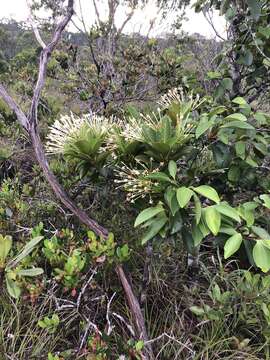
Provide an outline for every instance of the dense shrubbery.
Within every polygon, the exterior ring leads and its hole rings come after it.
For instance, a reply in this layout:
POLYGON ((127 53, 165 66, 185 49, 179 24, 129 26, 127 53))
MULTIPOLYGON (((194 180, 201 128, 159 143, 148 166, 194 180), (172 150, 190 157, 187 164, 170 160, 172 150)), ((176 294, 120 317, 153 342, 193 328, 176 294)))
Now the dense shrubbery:
MULTIPOLYGON (((65 40, 53 54, 48 64, 48 76, 38 109, 41 126, 40 131, 52 170, 72 199, 110 232, 108 237, 97 236, 57 202, 36 161, 28 139, 15 122, 16 118, 4 102, 0 101, 0 313, 0 359, 71 359, 144 359, 146 346, 152 345, 156 359, 269 359, 270 314, 269 283, 270 254, 269 213, 270 209, 269 142, 270 116, 267 112, 267 98, 261 103, 268 86, 268 27, 269 7, 268 3, 215 1, 197 1, 196 11, 218 8, 226 16, 231 36, 227 41, 218 43, 197 37, 180 37, 173 35, 156 39, 121 34, 114 43, 113 57, 107 53, 107 41, 117 29, 104 23, 83 34, 65 34, 65 40), (150 340, 145 343, 136 336, 136 327, 114 270, 120 265, 128 270, 143 313, 150 340)), ((1 25, 0 44, 4 45, 14 32, 21 32, 17 46, 7 46, 0 54, 1 81, 5 82, 24 110, 28 107, 37 75, 38 57, 41 49, 33 44, 31 32, 13 23, 1 25)), ((58 2, 42 2, 57 11, 58 2)), ((43 37, 48 38, 49 26, 43 28, 43 37)))

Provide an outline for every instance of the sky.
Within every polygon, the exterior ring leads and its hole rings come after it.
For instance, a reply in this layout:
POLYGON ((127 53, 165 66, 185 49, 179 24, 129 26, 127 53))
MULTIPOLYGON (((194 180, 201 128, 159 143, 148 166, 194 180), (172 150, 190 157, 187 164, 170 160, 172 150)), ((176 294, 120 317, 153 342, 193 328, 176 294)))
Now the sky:
MULTIPOLYGON (((214 38, 215 34, 212 28, 201 13, 196 15, 192 9, 187 9, 187 16, 188 20, 183 24, 183 30, 191 34, 194 33, 199 33, 209 38, 214 38)), ((126 32, 139 31, 142 33, 146 33, 149 25, 146 26, 156 13, 156 8, 154 4, 154 0, 150 0, 148 6, 142 10, 137 10, 133 17, 133 19, 126 28, 126 32)), ((28 9, 26 4, 26 0, 0 0, 2 3, 0 7, 1 12, 0 17, 13 18, 19 21, 26 21, 28 16, 28 9)), ((81 0, 85 23, 89 24, 93 24, 94 20, 93 14, 94 12, 93 6, 91 0, 81 0)), ((225 31, 225 20, 216 13, 213 16, 215 27, 220 34, 224 35, 225 31)), ((168 23, 163 22, 160 24, 156 24, 152 31, 152 36, 168 31, 168 23)), ((128 8, 120 8, 117 14, 118 26, 123 22, 128 11, 128 8)), ((96 0, 100 5, 100 14, 105 13, 105 5, 102 6, 102 0, 96 0)), ((78 0, 74 0, 77 5, 77 12, 80 13, 78 5, 78 0)), ((173 14, 169 17, 173 19, 173 14)), ((80 24, 77 19, 77 24, 80 24)))

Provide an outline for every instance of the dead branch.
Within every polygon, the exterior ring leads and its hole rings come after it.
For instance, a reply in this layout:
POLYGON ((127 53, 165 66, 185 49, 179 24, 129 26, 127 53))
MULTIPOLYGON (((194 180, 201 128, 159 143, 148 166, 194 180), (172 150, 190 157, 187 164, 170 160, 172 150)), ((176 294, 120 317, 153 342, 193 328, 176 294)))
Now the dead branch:
POLYGON ((32 15, 32 12, 29 0, 26 1, 29 12, 29 15, 28 20, 32 28, 37 41, 42 48, 44 49, 46 46, 45 42, 42 39, 38 28, 36 24, 32 15))

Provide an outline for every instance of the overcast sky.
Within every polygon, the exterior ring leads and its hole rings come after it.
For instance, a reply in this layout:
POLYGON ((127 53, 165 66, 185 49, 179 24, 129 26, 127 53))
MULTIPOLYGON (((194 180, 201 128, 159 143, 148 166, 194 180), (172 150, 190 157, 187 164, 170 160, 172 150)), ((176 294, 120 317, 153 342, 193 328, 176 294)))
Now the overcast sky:
MULTIPOLYGON (((187 12, 188 21, 184 23, 183 29, 190 33, 199 33, 207 37, 215 37, 215 33, 202 14, 195 14, 193 10, 189 9, 187 12)), ((28 14, 26 3, 26 0, 1 0, 2 4, 0 5, 1 17, 14 18, 20 21, 26 21, 28 14)), ((145 24, 148 24, 156 12, 154 0, 143 11, 139 10, 134 14, 133 20, 126 29, 129 32, 134 30, 136 31, 140 30, 143 34, 145 24)), ((83 8, 83 12, 86 24, 91 24, 94 22, 93 17, 93 8, 91 0, 81 0, 83 8)), ((225 24, 224 19, 215 14, 214 19, 215 28, 222 34, 224 34, 225 28, 225 24)), ((129 9, 123 8, 117 12, 117 19, 120 25, 125 18, 125 15, 129 9)), ((163 22, 162 25, 156 25, 153 35, 169 30, 167 24, 163 22)), ((101 15, 105 8, 102 4, 102 0, 96 2, 101 4, 101 15)))

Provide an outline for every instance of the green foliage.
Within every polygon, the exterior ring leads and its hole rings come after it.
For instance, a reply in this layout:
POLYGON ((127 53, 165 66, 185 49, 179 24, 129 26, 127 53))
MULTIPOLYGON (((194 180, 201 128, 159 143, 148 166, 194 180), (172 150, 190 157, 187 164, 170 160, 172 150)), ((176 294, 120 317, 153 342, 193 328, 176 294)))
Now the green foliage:
POLYGON ((51 317, 46 316, 41 320, 38 321, 38 326, 42 328, 42 329, 46 329, 50 334, 55 333, 60 322, 59 318, 57 314, 53 314, 51 317))
POLYGON ((16 299, 20 298, 21 292, 21 278, 26 277, 34 277, 43 274, 43 269, 34 267, 25 269, 25 268, 20 266, 24 259, 33 251, 36 246, 43 238, 42 236, 36 237, 31 240, 24 246, 19 253, 9 260, 8 257, 12 247, 12 239, 10 236, 6 236, 0 235, 0 272, 3 272, 5 275, 5 279, 7 290, 10 296, 16 299))

